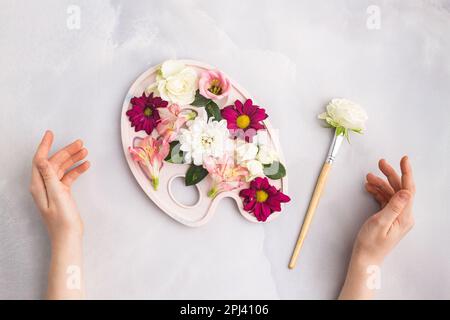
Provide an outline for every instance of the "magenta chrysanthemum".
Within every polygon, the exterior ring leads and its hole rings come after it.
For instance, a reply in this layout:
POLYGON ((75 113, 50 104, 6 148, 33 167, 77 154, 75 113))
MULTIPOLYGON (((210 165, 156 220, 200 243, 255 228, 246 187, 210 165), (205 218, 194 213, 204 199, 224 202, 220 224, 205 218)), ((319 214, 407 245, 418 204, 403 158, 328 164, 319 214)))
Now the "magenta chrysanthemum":
POLYGON ((154 97, 152 92, 147 98, 144 91, 141 97, 133 97, 131 100, 132 108, 127 111, 126 114, 129 118, 132 127, 134 127, 136 132, 143 130, 149 135, 151 134, 153 130, 160 121, 160 116, 157 108, 164 108, 168 106, 168 102, 163 100, 159 97, 154 97))
POLYGON ((239 194, 243 199, 244 210, 254 214, 258 221, 266 221, 267 219, 272 213, 281 211, 281 203, 289 202, 290 198, 272 185, 270 185, 267 178, 258 177, 251 182, 249 188, 241 190, 239 194))
POLYGON ((247 99, 244 104, 240 101, 236 100, 234 104, 226 107, 221 110, 221 114, 223 118, 227 120, 227 125, 228 129, 235 130, 242 130, 246 131, 252 129, 256 131, 264 128, 264 125, 260 122, 264 120, 269 116, 265 113, 265 109, 259 107, 253 104, 252 99, 247 99))

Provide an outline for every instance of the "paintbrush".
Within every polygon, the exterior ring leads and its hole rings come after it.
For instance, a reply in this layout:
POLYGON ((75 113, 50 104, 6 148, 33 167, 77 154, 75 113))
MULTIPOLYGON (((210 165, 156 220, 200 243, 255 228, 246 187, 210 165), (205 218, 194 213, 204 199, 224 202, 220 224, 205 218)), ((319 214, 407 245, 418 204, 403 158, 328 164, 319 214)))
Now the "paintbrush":
POLYGON ((319 115, 319 119, 325 120, 330 128, 335 128, 335 133, 328 152, 326 159, 319 176, 304 219, 289 265, 289 269, 293 269, 296 265, 297 259, 309 229, 314 216, 327 180, 330 170, 337 156, 339 150, 345 137, 349 140, 349 132, 353 132, 362 133, 367 116, 366 112, 357 104, 345 99, 333 99, 326 107, 327 111, 319 115))

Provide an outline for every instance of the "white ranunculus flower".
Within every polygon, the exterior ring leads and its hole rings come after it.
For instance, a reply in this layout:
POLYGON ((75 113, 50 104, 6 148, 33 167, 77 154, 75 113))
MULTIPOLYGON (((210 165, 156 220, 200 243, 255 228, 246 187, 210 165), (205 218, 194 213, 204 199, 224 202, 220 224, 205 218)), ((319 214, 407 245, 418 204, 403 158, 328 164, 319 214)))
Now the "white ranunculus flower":
POLYGON ((275 161, 279 159, 278 155, 275 149, 273 148, 272 143, 267 130, 259 130, 253 138, 252 143, 258 147, 258 151, 256 155, 255 159, 259 161, 264 165, 272 164, 275 161))
POLYGON ((364 109, 357 104, 353 102, 346 99, 332 99, 330 103, 326 106, 327 111, 319 115, 319 119, 323 119, 330 125, 337 128, 341 127, 342 128, 347 130, 351 130, 357 132, 362 132, 365 128, 365 123, 368 118, 367 114, 364 109))
POLYGON ((185 152, 185 162, 197 165, 202 165, 205 158, 210 156, 220 158, 230 149, 229 143, 230 143, 229 133, 226 120, 216 121, 212 119, 207 120, 207 116, 198 115, 195 119, 188 122, 187 125, 188 129, 181 129, 180 132, 179 140, 181 144, 180 150, 185 152))
POLYGON ((247 142, 243 140, 235 140, 234 147, 235 162, 247 168, 250 174, 247 181, 250 181, 257 177, 264 177, 264 165, 270 165, 279 158, 277 153, 272 146, 268 133, 264 130, 260 130, 253 138, 253 142, 247 142))
POLYGON ((278 156, 276 152, 270 145, 266 144, 267 145, 261 145, 259 148, 256 158, 258 160, 264 165, 268 165, 273 163, 274 161, 278 160, 278 156))
POLYGON ((263 165, 260 161, 256 160, 252 160, 245 162, 245 166, 248 170, 249 172, 249 176, 247 177, 247 181, 250 181, 256 178, 257 177, 264 177, 264 169, 263 165))
POLYGON ((241 140, 236 140, 235 150, 236 163, 241 164, 245 162, 246 161, 253 160, 256 158, 258 151, 258 147, 253 143, 249 143, 241 140))
POLYGON ((156 89, 161 98, 172 103, 181 105, 182 106, 191 104, 194 101, 196 92, 198 88, 198 77, 196 72, 193 68, 185 66, 182 62, 175 60, 168 60, 162 64, 159 72, 156 77, 156 83, 147 88, 147 92, 150 92, 156 89))
POLYGON ((253 138, 253 143, 254 143, 259 146, 265 145, 269 144, 270 140, 269 134, 268 134, 267 130, 258 130, 256 134, 253 138))

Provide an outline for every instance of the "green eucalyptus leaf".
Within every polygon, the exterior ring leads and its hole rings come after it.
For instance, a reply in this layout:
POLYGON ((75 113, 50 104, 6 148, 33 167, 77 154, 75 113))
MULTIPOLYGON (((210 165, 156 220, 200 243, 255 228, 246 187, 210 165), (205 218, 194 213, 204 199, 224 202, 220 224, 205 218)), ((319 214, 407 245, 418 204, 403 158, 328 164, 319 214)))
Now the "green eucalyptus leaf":
POLYGON ((271 164, 267 165, 264 165, 264 174, 269 178, 273 180, 278 180, 286 176, 286 170, 283 164, 277 161, 276 161, 271 164))
POLYGON ((191 105, 199 107, 205 107, 211 100, 205 97, 200 94, 199 90, 197 90, 194 102, 191 103, 191 105))
POLYGON ((217 104, 212 100, 205 97, 200 94, 199 90, 197 90, 194 102, 190 104, 197 107, 204 107, 207 113, 208 117, 209 118, 207 119, 212 118, 217 121, 223 120, 222 119, 222 118, 220 110, 217 104))
POLYGON ((220 110, 217 104, 211 100, 210 101, 205 107, 206 111, 208 115, 208 119, 211 118, 212 118, 217 121, 223 120, 222 119, 222 118, 220 110))
POLYGON ((208 171, 201 166, 191 165, 186 174, 185 179, 185 185, 187 186, 191 186, 196 184, 203 180, 208 174, 208 171))
POLYGON ((170 163, 181 164, 183 161, 183 151, 181 151, 181 144, 178 142, 180 141, 172 141, 170 144, 170 149, 169 153, 165 159, 165 161, 166 161, 170 163))

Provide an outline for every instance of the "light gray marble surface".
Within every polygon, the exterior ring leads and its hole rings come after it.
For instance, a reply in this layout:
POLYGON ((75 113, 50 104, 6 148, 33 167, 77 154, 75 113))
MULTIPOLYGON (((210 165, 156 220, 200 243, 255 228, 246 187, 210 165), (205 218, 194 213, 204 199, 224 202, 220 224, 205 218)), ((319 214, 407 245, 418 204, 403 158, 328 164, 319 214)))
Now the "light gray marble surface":
POLYGON ((389 257, 382 270, 382 286, 377 298, 450 298, 450 220, 449 216, 450 174, 448 167, 450 155, 450 1, 362 1, 241 1, 50 1, 0 0, 0 150, 0 298, 42 298, 45 288, 50 252, 48 238, 28 191, 31 157, 44 129, 51 128, 56 134, 56 148, 78 137, 83 138, 90 151, 92 170, 76 184, 74 192, 85 223, 85 264, 89 298, 207 298, 332 299, 336 297, 344 278, 353 240, 362 222, 378 208, 363 188, 365 173, 377 170, 377 160, 383 157, 395 163, 406 153, 413 162, 418 191, 415 206, 416 227, 389 257), (198 229, 185 228, 162 213, 143 193, 131 175, 122 152, 119 129, 121 103, 130 85, 141 72, 167 58, 185 58, 205 61, 225 71, 251 92, 261 105, 267 108, 274 126, 281 129, 281 138, 290 177, 290 194, 293 200, 278 220, 264 226, 247 223, 237 212, 232 201, 226 201, 209 225, 198 229), (288 271, 287 264, 332 133, 321 127, 316 117, 330 98, 340 96, 357 101, 367 109, 370 118, 366 135, 353 137, 351 145, 344 146, 335 165, 296 269, 288 271), (81 29, 72 31, 67 26, 67 8, 71 3, 81 8, 81 29), (371 5, 379 6, 380 29, 370 29, 372 25, 367 9, 371 5))

